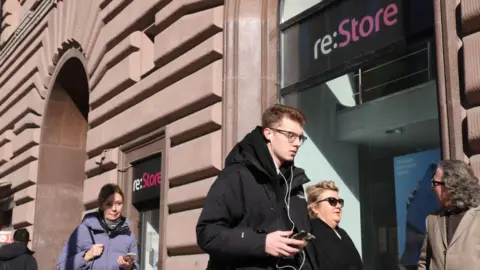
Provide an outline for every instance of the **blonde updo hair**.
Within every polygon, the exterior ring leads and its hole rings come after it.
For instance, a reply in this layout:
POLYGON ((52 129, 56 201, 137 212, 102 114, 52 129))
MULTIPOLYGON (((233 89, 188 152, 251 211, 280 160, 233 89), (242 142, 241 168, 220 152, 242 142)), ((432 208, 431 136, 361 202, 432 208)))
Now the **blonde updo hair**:
POLYGON ((332 191, 339 192, 339 188, 338 187, 335 183, 334 181, 323 181, 317 184, 313 185, 312 185, 306 188, 307 196, 308 210, 310 217, 314 217, 315 214, 312 209, 316 202, 320 201, 320 197, 323 192, 328 190, 332 191))

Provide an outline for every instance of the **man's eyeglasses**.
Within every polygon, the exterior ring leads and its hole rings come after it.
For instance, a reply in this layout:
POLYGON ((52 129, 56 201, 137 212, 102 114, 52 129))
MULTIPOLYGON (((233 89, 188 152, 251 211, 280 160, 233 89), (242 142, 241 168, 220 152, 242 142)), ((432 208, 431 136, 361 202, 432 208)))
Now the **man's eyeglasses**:
POLYGON ((294 143, 297 139, 298 137, 300 144, 303 144, 307 139, 307 137, 302 134, 302 135, 297 134, 294 132, 278 129, 274 128, 270 128, 270 129, 282 134, 283 135, 286 137, 289 143, 294 143))
POLYGON ((438 168, 438 164, 433 163, 431 164, 430 164, 428 168, 424 179, 427 178, 427 179, 431 179, 431 183, 432 187, 435 187, 440 185, 444 185, 446 184, 442 181, 436 181, 434 178, 436 172, 438 168))
POLYGON ((318 201, 317 203, 323 202, 326 201, 333 207, 335 207, 338 203, 343 209, 344 203, 344 199, 338 199, 333 197, 329 197, 318 201))
POLYGON ((432 186, 435 187, 439 185, 445 185, 445 183, 441 181, 437 181, 432 179, 431 182, 432 186))

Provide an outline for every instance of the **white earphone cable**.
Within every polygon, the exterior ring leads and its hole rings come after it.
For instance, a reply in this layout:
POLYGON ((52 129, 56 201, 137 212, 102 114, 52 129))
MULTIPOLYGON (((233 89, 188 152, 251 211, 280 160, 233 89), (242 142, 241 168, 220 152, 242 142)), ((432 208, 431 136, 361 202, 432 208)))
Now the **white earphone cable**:
MULTIPOLYGON (((289 184, 285 177, 280 171, 279 173, 285 181, 285 185, 287 189, 284 199, 285 204, 287 212, 287 216, 292 225, 292 229, 290 231, 294 232, 295 224, 292 219, 290 215, 290 204, 292 187, 293 179, 293 166, 290 167, 291 173, 291 177, 290 182, 289 184)), ((283 258, 279 257, 276 264, 277 269, 281 269, 288 268, 295 270, 301 270, 304 265, 306 260, 306 256, 304 250, 302 250, 302 262, 299 268, 297 269, 293 266, 289 265, 281 266, 278 265, 280 261, 283 258)))

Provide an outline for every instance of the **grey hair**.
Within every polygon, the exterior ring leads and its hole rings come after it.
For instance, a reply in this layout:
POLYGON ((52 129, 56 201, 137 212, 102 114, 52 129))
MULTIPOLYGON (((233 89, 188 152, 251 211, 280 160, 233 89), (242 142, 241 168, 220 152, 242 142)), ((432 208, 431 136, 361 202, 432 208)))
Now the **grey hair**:
POLYGON ((459 160, 445 160, 439 162, 438 167, 443 170, 443 181, 450 198, 451 207, 456 209, 465 210, 476 207, 480 205, 480 187, 479 182, 471 167, 464 162, 459 160))

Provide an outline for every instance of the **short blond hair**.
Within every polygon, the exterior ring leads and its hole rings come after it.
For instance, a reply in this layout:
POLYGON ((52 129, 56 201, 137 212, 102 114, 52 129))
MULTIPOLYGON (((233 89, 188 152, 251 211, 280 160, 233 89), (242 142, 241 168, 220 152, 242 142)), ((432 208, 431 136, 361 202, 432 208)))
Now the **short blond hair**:
POLYGON ((312 209, 316 202, 318 202, 320 197, 323 192, 328 190, 332 191, 339 192, 339 189, 337 185, 336 185, 334 181, 322 181, 320 183, 308 186, 306 189, 307 194, 308 212, 311 217, 315 216, 315 215, 312 209))

